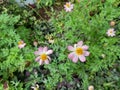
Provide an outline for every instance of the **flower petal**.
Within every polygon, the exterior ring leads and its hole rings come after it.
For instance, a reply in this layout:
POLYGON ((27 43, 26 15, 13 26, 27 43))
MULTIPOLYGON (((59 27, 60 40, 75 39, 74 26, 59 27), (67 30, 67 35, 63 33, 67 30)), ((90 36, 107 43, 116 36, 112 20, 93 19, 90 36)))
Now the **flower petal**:
POLYGON ((27 44, 25 43, 22 45, 25 46, 27 44))
POLYGON ((84 56, 89 56, 90 52, 86 51, 84 51, 84 56))
POLYGON ((42 53, 39 51, 35 51, 34 54, 36 55, 40 55, 42 53))
POLYGON ((70 7, 72 10, 74 6, 72 3, 70 7))
POLYGON ((66 12, 71 12, 73 10, 70 8, 66 8, 68 7, 65 8, 66 12))
POLYGON ((19 45, 18 46, 20 49, 25 47, 26 43, 19 45))
POLYGON ((75 56, 74 52, 73 52, 69 54, 68 57, 69 59, 73 59, 74 55, 75 56))
POLYGON ((34 53, 36 55, 40 55, 43 51, 43 47, 39 47, 37 52, 36 50, 34 53))
POLYGON ((74 51, 74 47, 70 46, 68 46, 68 50, 70 51, 74 51))
POLYGON ((64 5, 64 8, 66 8, 66 5, 64 5))
POLYGON ((45 60, 45 64, 49 64, 49 60, 45 60))
POLYGON ((43 64, 43 60, 40 59, 39 62, 40 66, 41 65, 43 64))
POLYGON ((35 60, 37 63, 40 59, 40 58, 39 55, 35 60))
POLYGON ((43 50, 43 52, 46 52, 48 49, 48 47, 44 47, 43 50))
POLYGON ((24 47, 20 45, 19 45, 18 46, 20 49, 24 47))
POLYGON ((79 41, 77 44, 77 46, 82 46, 83 45, 83 41, 79 41))
POLYGON ((53 50, 49 50, 45 53, 48 55, 53 53, 53 50))
POLYGON ((48 55, 47 57, 49 61, 50 60, 51 62, 51 59, 48 55))
POLYGON ((81 62, 85 62, 86 60, 85 56, 84 55, 80 55, 82 56, 79 56, 79 58, 81 62))
POLYGON ((43 51, 43 47, 40 47, 39 46, 38 51, 42 52, 43 51))
POLYGON ((83 49, 86 50, 89 48, 87 45, 82 46, 83 49))
POLYGON ((77 63, 78 59, 78 56, 74 56, 72 60, 74 63, 77 63))

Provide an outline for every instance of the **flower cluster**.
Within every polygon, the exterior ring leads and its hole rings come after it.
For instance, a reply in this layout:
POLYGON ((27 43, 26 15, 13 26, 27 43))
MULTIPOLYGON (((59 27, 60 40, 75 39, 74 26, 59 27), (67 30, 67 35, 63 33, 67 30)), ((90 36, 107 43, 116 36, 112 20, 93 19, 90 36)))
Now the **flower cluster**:
MULTIPOLYGON (((75 47, 69 46, 68 45, 68 50, 72 51, 68 56, 68 58, 72 59, 72 61, 76 63, 78 61, 78 57, 79 58, 81 62, 85 62, 86 60, 85 56, 89 56, 89 52, 87 51, 88 47, 87 45, 83 45, 83 41, 82 41, 78 42, 78 43, 73 46, 75 47)), ((34 54, 38 57, 34 60, 38 62, 39 62, 40 65, 44 64, 42 63, 48 64, 50 64, 48 63, 52 60, 51 59, 49 55, 53 53, 53 50, 48 50, 48 47, 39 47, 37 51, 34 52, 34 54)))
MULTIPOLYGON (((86 56, 89 56, 90 54, 90 52, 88 50, 89 46, 85 45, 83 45, 83 41, 79 41, 78 43, 74 44, 74 46, 68 46, 68 50, 71 51, 69 55, 68 56, 69 60, 70 59, 75 63, 79 62, 77 61, 80 60, 81 62, 85 62, 86 60, 86 56)), ((39 47, 37 51, 36 51, 33 53, 37 56, 35 60, 37 62, 41 65, 45 63, 45 64, 49 64, 51 60, 51 59, 49 55, 53 53, 53 50, 48 50, 48 47, 39 47)), ((65 11, 67 12, 71 12, 73 8, 73 6, 75 5, 71 4, 71 2, 66 2, 66 4, 64 6, 65 11)), ((116 30, 115 32, 114 28, 109 28, 111 29, 108 29, 106 33, 107 35, 112 37, 115 36, 116 30)), ((22 40, 18 42, 18 46, 20 49, 24 47, 25 47, 26 43, 25 44, 23 40, 22 40)), ((33 44, 36 48, 38 44, 38 42, 36 41, 34 41, 33 44)), ((53 41, 50 37, 49 39, 48 37, 49 43, 54 43, 54 39, 53 41)), ((111 23, 110 21, 110 26, 114 26, 115 24, 115 23, 113 20, 111 23)), ((105 56, 103 53, 102 55, 103 59, 105 56)))

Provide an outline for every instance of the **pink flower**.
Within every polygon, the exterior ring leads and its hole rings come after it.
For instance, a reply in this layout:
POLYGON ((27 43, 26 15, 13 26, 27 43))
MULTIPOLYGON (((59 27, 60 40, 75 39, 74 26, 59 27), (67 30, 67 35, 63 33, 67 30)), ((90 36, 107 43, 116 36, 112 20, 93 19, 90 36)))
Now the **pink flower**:
POLYGON ((83 45, 83 41, 79 41, 78 43, 73 46, 75 47, 69 46, 68 45, 68 50, 71 51, 72 51, 68 56, 69 59, 73 59, 72 60, 75 64, 78 60, 79 58, 81 62, 85 62, 86 60, 85 56, 89 56, 90 53, 86 50, 89 48, 87 45, 83 45))
POLYGON ((112 37, 115 36, 115 32, 116 33, 114 29, 115 28, 111 28, 107 30, 109 31, 106 32, 107 35, 112 37))
POLYGON ((25 47, 26 43, 25 44, 23 40, 21 40, 18 42, 18 46, 20 49, 25 47))
POLYGON ((44 64, 42 63, 49 64, 49 61, 51 61, 51 59, 48 55, 52 54, 53 52, 53 50, 48 50, 48 47, 39 47, 37 52, 36 50, 34 53, 34 54, 38 56, 35 60, 35 61, 39 62, 40 65, 44 64))
POLYGON ((67 12, 71 12, 71 10, 72 10, 74 5, 72 4, 70 3, 72 2, 66 2, 66 4, 64 6, 65 11, 67 12))

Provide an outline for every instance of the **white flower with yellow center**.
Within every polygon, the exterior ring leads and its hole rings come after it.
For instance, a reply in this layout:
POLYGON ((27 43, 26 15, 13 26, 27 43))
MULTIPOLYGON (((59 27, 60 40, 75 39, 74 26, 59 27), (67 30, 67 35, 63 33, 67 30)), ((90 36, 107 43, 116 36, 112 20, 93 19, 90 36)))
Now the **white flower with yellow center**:
POLYGON ((72 10, 74 5, 72 4, 70 3, 72 2, 66 2, 66 4, 64 6, 65 11, 67 12, 71 12, 71 10, 72 10))
POLYGON ((76 63, 78 60, 79 58, 81 62, 85 62, 86 60, 85 56, 89 56, 90 53, 87 51, 88 47, 87 45, 83 45, 83 41, 79 41, 78 43, 73 46, 75 47, 69 46, 68 45, 68 50, 71 51, 72 51, 68 56, 69 59, 73 59, 71 60, 76 63))
POLYGON ((115 32, 116 33, 114 29, 115 28, 111 28, 107 30, 109 31, 106 32, 107 35, 112 37, 115 36, 115 32))
POLYGON ((25 47, 26 43, 25 44, 23 40, 21 40, 18 42, 18 46, 20 49, 25 47))
POLYGON ((52 59, 47 55, 49 55, 53 53, 53 50, 48 50, 48 48, 46 47, 39 47, 37 52, 36 50, 34 54, 38 56, 35 60, 35 61, 39 62, 40 65, 44 64, 42 63, 49 64, 49 61, 52 59))

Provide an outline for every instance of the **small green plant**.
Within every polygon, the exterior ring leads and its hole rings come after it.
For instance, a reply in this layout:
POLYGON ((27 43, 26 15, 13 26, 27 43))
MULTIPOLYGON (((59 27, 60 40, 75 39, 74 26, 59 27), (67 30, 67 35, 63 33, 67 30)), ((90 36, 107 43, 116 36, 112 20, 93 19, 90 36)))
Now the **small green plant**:
MULTIPOLYGON (((16 72, 23 72, 25 69, 26 61, 30 61, 31 62, 33 57, 35 57, 32 54, 32 50, 28 49, 31 47, 29 46, 27 46, 26 49, 23 50, 18 47, 18 42, 22 39, 24 39, 27 43, 30 43, 26 41, 28 41, 27 35, 25 36, 24 36, 25 34, 22 34, 21 36, 19 29, 24 31, 25 32, 26 28, 21 27, 21 29, 15 28, 15 24, 19 21, 20 17, 21 16, 16 16, 5 14, 1 14, 0 17, 0 25, 1 23, 0 30, 1 30, 0 37, 0 44, 1 42, 0 47, 1 49, 0 50, 1 54, 0 52, 0 72, 1 82, 4 82, 8 80, 9 79, 11 80, 16 77, 14 74, 16 72), (19 30, 19 34, 18 32, 19 30), (27 39, 25 39, 23 38, 25 38, 27 39)), ((27 34, 27 31, 26 33, 27 34)))

